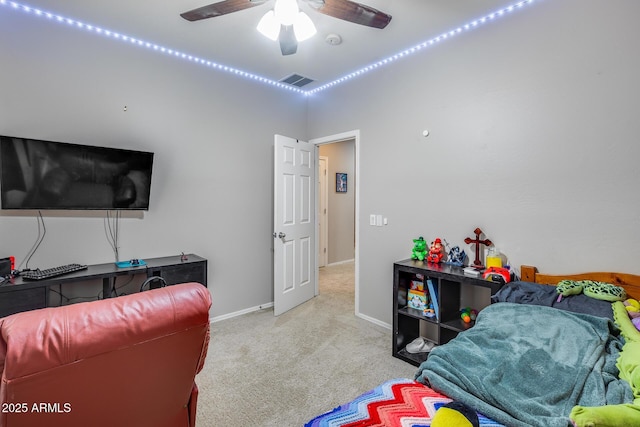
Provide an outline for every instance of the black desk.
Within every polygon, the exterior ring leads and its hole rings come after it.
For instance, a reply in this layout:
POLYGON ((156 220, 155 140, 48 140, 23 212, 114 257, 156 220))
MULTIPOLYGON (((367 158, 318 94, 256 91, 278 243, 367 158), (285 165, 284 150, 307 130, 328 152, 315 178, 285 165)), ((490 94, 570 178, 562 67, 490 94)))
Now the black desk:
POLYGON ((34 281, 30 280, 23 280, 20 276, 0 283, 0 317, 20 312, 49 306, 49 287, 76 282, 102 279, 104 298, 109 298, 114 281, 119 276, 128 276, 140 274, 144 274, 148 277, 159 276, 163 278, 168 285, 186 282, 198 282, 207 287, 207 260, 193 254, 188 254, 183 261, 181 255, 157 258, 145 259, 146 265, 134 267, 119 268, 113 263, 90 265, 86 269, 47 279, 34 281))

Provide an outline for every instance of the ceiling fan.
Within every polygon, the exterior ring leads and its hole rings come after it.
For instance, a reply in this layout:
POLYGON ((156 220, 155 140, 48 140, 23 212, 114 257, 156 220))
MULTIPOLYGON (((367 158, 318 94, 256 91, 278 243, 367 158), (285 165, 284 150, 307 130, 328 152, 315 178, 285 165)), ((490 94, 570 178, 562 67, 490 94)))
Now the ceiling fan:
MULTIPOLYGON (((308 16, 298 8, 298 0, 275 0, 274 9, 267 12, 260 21, 257 27, 262 34, 273 40, 279 40, 282 55, 290 55, 296 53, 298 43, 312 36, 316 31, 314 24, 308 16)), ((360 4, 350 0, 304 0, 317 12, 343 20, 374 28, 384 29, 392 18, 390 15, 365 5, 360 4)), ((219 16, 239 11, 260 5, 271 0, 224 0, 182 13, 180 16, 189 21, 196 21, 219 16)))

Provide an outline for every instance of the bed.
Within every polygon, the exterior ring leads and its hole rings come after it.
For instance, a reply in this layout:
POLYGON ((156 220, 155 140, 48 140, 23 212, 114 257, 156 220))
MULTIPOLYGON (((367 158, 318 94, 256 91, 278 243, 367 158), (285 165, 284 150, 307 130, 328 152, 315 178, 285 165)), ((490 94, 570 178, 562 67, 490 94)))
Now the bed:
POLYGON ((582 294, 558 298, 555 285, 562 280, 607 282, 625 289, 628 298, 640 298, 640 275, 604 272, 564 275, 539 274, 535 267, 521 266, 521 281, 510 283, 492 297, 492 304, 480 312, 474 326, 446 344, 434 348, 425 362, 420 365, 414 379, 392 379, 353 400, 309 421, 306 426, 354 427, 359 426, 430 426, 430 420, 439 407, 453 400, 460 401, 478 412, 481 426, 548 427, 566 427, 572 424, 579 427, 640 426, 640 333, 631 322, 623 303, 598 300, 582 294))

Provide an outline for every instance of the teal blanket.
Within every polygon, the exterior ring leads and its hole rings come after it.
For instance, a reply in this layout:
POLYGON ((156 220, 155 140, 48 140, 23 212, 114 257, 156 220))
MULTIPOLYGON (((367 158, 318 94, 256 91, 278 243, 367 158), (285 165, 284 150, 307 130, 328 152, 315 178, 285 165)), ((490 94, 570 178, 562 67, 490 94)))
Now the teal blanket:
POLYGON ((624 343, 615 326, 609 319, 568 312, 549 307, 508 303, 497 303, 485 308, 479 315, 474 327, 460 334, 447 344, 435 348, 416 373, 416 379, 447 395, 453 399, 462 401, 490 418, 509 426, 567 427, 570 423, 569 415, 574 405, 595 406, 633 402, 633 394, 627 382, 618 379, 616 361, 624 343))

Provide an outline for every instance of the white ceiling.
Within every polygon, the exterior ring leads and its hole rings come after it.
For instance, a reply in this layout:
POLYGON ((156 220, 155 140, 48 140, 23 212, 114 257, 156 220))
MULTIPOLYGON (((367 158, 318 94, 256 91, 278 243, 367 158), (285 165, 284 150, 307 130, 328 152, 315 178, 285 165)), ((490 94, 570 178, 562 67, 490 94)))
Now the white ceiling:
MULTIPOLYGON (((307 90, 332 81, 368 65, 383 59, 515 3, 521 0, 362 0, 358 1, 392 15, 391 23, 382 30, 347 22, 318 13, 303 0, 299 0, 301 10, 305 11, 315 23, 318 33, 311 39, 300 43, 296 55, 281 56, 279 45, 257 32, 256 25, 265 12, 273 8, 274 0, 268 1, 262 5, 230 14, 194 22, 187 21, 180 17, 180 13, 212 3, 212 0, 32 0, 24 0, 17 3, 93 25, 244 71, 276 81, 296 72, 317 81, 303 88, 307 90), (339 34, 343 40, 342 44, 333 47, 324 41, 329 33, 339 34)), ((95 35, 77 30, 79 36, 91 37, 95 35)))

